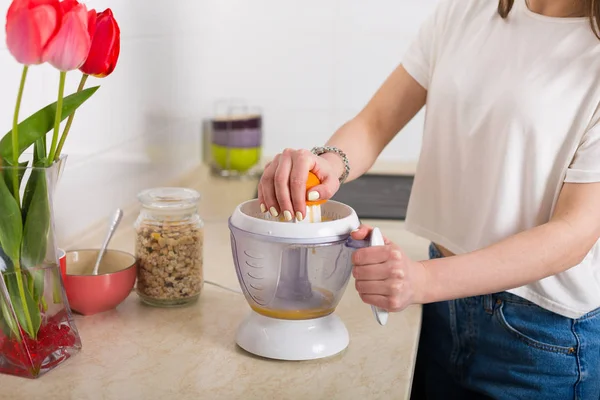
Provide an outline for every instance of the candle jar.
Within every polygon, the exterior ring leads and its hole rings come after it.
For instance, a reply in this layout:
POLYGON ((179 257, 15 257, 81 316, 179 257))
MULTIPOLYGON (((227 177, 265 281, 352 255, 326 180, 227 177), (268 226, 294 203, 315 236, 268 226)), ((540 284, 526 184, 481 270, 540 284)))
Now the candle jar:
POLYGON ((257 173, 256 168, 260 161, 262 149, 263 121, 261 110, 257 107, 247 105, 243 102, 229 101, 217 101, 215 108, 215 114, 210 123, 210 136, 209 140, 211 152, 210 152, 212 172, 223 177, 251 177, 257 173))
POLYGON ((144 302, 152 306, 169 307, 185 305, 194 302, 199 298, 203 285, 203 222, 198 213, 197 208, 200 195, 194 190, 182 188, 154 188, 142 192, 137 196, 142 206, 141 211, 135 223, 136 236, 135 251, 138 260, 137 293, 144 302))

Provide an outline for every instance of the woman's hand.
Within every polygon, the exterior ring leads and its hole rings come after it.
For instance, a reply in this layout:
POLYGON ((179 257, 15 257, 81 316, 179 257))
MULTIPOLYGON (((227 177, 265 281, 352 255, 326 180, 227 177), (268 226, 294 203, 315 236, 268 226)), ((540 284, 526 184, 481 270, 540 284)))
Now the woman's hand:
MULTIPOLYGON (((385 238, 385 245, 359 249, 353 253, 353 275, 355 279, 355 286, 363 302, 391 312, 398 312, 413 304, 421 304, 424 297, 426 285, 426 270, 422 263, 413 261, 406 257, 399 247, 385 238)), ((352 237, 357 240, 364 240, 370 235, 372 228, 361 224, 358 230, 352 232, 352 237)))
MULTIPOLYGON (((283 214, 286 221, 291 221, 295 217, 299 220, 304 219, 306 212, 306 200, 312 201, 331 198, 339 188, 340 164, 343 168, 342 159, 329 158, 314 155, 308 150, 299 150, 285 149, 282 154, 277 154, 273 160, 265 168, 258 186, 258 197, 262 212, 269 211, 274 217, 283 214), (319 178, 321 184, 312 188, 309 193, 306 193, 306 183, 308 175, 311 171, 319 178)), ((336 155, 331 154, 331 156, 340 158, 336 155)))

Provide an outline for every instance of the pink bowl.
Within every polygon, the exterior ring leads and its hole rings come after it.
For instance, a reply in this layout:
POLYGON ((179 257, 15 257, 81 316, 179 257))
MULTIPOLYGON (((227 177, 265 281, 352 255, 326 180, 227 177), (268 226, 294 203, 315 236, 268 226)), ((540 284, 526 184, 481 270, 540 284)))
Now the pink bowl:
POLYGON ((136 280, 137 268, 136 258, 129 253, 108 249, 104 255, 97 275, 91 275, 99 250, 78 250, 67 252, 66 261, 66 272, 65 287, 68 299, 72 310, 84 315, 91 315, 114 309, 126 299, 133 289, 136 280))

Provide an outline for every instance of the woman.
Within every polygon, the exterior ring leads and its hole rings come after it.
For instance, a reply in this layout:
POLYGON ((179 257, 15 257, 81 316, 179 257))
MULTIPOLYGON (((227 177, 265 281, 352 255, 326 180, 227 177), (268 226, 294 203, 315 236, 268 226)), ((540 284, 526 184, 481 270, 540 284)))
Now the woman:
MULTIPOLYGON (((409 231, 431 240, 430 259, 418 262, 407 258, 397 244, 358 250, 353 257, 356 286, 363 302, 397 312, 413 304, 424 304, 422 330, 412 396, 430 399, 498 398, 503 399, 600 399, 600 131, 600 41, 595 18, 600 18, 600 3, 595 0, 471 0, 441 1, 433 15, 426 21, 403 60, 363 110, 333 135, 324 149, 283 151, 267 167, 258 187, 263 211, 284 215, 287 220, 304 219, 306 199, 330 198, 344 180, 353 180, 368 171, 381 151, 422 107, 427 105, 423 143, 405 225, 409 231), (323 184, 304 194, 306 176, 311 169, 323 184)), ((369 227, 362 227, 352 235, 359 240, 369 235, 369 227)))

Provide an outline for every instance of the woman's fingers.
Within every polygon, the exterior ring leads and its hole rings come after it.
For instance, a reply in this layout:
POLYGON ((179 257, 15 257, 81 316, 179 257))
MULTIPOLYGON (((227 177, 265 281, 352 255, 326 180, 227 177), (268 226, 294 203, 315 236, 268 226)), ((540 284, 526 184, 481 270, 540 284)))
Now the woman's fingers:
POLYGON ((262 190, 263 190, 261 181, 259 181, 257 189, 258 197, 259 205, 260 203, 261 212, 264 213, 266 212, 266 207, 263 195, 262 194, 262 190))
POLYGON ((380 281, 358 281, 358 279, 355 283, 356 290, 362 295, 372 295, 393 296, 397 295, 402 291, 403 283, 402 281, 378 280, 380 281))
POLYGON ((330 179, 325 179, 321 184, 311 188, 306 194, 306 200, 311 201, 328 200, 332 197, 336 190, 335 184, 332 184, 330 179))
POLYGON ((289 149, 285 149, 279 159, 279 163, 274 176, 274 187, 279 210, 283 214, 285 221, 291 221, 294 215, 293 210, 292 201, 290 197, 290 174, 292 170, 292 155, 293 151, 289 149))
POLYGON ((385 310, 395 312, 403 308, 404 300, 406 293, 405 282, 401 280, 386 280, 384 281, 356 281, 355 286, 361 298, 365 303, 379 307, 385 310))
MULTIPOLYGON (((355 231, 351 232, 351 235, 353 239, 358 240, 364 240, 368 238, 371 233, 373 229, 373 228, 367 225, 361 224, 355 231)), ((384 236, 384 244, 387 245, 391 245, 392 243, 388 238, 384 236)))
POLYGON ((383 246, 376 246, 363 248, 356 250, 352 256, 352 261, 354 265, 358 267, 364 265, 377 264, 384 263, 388 261, 398 261, 402 260, 402 252, 393 245, 385 245, 383 246))
POLYGON ((281 214, 288 222, 295 218, 302 220, 306 215, 306 201, 329 200, 339 188, 339 181, 329 162, 318 157, 307 150, 295 150, 287 149, 282 153, 277 155, 271 163, 266 166, 258 186, 259 190, 258 198, 263 212, 269 211, 275 218, 281 214), (309 171, 313 171, 322 183, 314 187, 307 194, 306 184, 309 171))
POLYGON ((356 266, 353 268, 352 273, 355 279, 359 281, 361 280, 368 281, 378 281, 387 279, 390 275, 390 269, 381 264, 371 264, 373 265, 356 266))
POLYGON ((279 209, 275 191, 274 178, 279 162, 280 155, 278 154, 263 172, 260 182, 260 186, 262 194, 263 205, 261 205, 261 211, 264 205, 265 212, 268 211, 275 217, 279 215, 279 209))
POLYGON ((302 220, 305 216, 306 210, 306 184, 309 171, 313 168, 315 164, 314 155, 306 150, 296 150, 292 156, 292 167, 290 175, 290 190, 291 200, 295 216, 298 220, 302 220))
POLYGON ((398 297, 394 297, 374 294, 360 294, 360 298, 364 303, 375 306, 381 309, 391 312, 397 312, 403 310, 406 306, 402 304, 402 300, 398 297))

